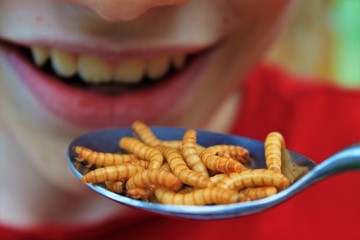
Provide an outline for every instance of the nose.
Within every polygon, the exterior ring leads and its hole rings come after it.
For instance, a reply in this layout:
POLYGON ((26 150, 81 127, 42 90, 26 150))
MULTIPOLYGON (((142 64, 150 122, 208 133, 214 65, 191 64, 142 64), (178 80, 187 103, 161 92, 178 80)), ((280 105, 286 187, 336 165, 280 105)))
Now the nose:
POLYGON ((119 21, 123 20, 127 21, 136 19, 138 17, 151 9, 158 7, 182 4, 187 2, 190 0, 62 0, 65 2, 69 2, 77 4, 85 7, 91 10, 96 13, 102 18, 108 21, 119 21))

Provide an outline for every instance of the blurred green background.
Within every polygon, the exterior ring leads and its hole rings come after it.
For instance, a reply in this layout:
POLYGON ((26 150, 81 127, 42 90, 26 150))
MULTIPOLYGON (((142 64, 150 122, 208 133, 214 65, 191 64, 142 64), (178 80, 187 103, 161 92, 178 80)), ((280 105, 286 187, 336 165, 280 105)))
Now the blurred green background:
POLYGON ((341 80, 344 85, 351 86, 360 86, 360 0, 337 0, 332 2, 331 7, 331 19, 334 31, 334 48, 333 67, 334 65, 333 73, 336 78, 341 80))
POLYGON ((284 66, 294 73, 299 74, 317 76, 320 81, 326 81, 346 87, 351 88, 360 88, 360 0, 300 0, 294 15, 285 31, 275 44, 274 48, 268 53, 268 59, 284 66))

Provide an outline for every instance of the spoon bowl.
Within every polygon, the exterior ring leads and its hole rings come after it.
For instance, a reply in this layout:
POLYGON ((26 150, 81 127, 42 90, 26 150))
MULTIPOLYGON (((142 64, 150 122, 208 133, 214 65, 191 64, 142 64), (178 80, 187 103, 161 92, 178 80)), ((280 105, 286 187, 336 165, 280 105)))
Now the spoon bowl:
MULTIPOLYGON (((116 202, 138 209, 166 216, 203 220, 234 218, 263 211, 283 202, 307 187, 325 178, 335 174, 349 170, 360 169, 360 143, 340 151, 319 165, 302 155, 286 149, 287 155, 294 166, 298 166, 307 169, 307 173, 295 179, 289 187, 274 195, 263 199, 253 201, 223 205, 195 206, 172 205, 148 202, 137 200, 115 193, 104 188, 100 185, 90 184, 86 185, 98 193, 116 202)), ((89 148, 95 151, 117 153, 119 152, 118 142, 122 137, 129 136, 134 136, 131 128, 111 128, 89 132, 80 136, 72 141, 68 148, 67 161, 71 169, 77 178, 81 179, 86 169, 79 164, 76 164, 75 155, 73 147, 77 145, 89 148)), ((264 143, 259 141, 239 136, 228 134, 197 130, 197 143, 205 147, 220 144, 239 145, 248 149, 252 159, 251 168, 266 168, 264 153, 264 143)), ((167 127, 151 127, 151 129, 158 138, 162 140, 181 140, 184 134, 187 129, 167 127)))

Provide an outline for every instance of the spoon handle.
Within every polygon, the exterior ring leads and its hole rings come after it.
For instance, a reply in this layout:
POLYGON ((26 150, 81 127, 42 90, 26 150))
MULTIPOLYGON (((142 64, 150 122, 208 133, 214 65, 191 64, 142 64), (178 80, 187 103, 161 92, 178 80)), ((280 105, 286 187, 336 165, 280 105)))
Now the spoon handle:
MULTIPOLYGON (((347 171, 360 169, 360 143, 355 145, 351 146, 340 151, 335 154, 315 167, 301 178, 284 191, 282 198, 285 199, 292 195, 293 195, 300 191, 317 182, 333 175, 341 173, 347 171)), ((280 191, 279 196, 282 194, 280 191)))
POLYGON ((354 170, 360 170, 360 144, 355 144, 338 152, 317 166, 306 175, 299 181, 302 188, 312 184, 330 176, 347 171, 354 170))
POLYGON ((314 170, 319 172, 319 176, 326 177, 343 172, 347 171, 360 169, 360 143, 359 143, 346 148, 340 151, 329 158, 322 163, 317 166, 314 170))

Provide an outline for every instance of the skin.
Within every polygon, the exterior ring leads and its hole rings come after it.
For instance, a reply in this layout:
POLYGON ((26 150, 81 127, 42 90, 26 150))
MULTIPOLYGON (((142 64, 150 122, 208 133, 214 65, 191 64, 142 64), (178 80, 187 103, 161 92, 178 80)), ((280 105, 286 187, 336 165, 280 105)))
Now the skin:
MULTIPOLYGON (((234 108, 240 109, 234 102, 239 99, 239 93, 233 90, 241 88, 241 81, 269 47, 284 24, 295 2, 283 0, 259 1, 231 0, 224 1, 216 0, 203 1, 199 0, 107 0, 101 1, 89 0, 1 0, 0 5, 0 42, 27 46, 36 44, 51 47, 58 47, 81 54, 88 53, 110 59, 127 59, 135 56, 143 58, 182 51, 198 51, 211 48, 205 56, 204 65, 199 71, 195 81, 183 95, 173 103, 171 108, 161 115, 147 119, 148 124, 170 125, 194 128, 198 127, 221 131, 226 131, 233 118, 234 108)), ((80 134, 97 127, 113 127, 115 123, 101 122, 84 128, 50 112, 39 99, 30 92, 7 57, 13 50, 1 43, 0 48, 0 101, 2 113, 0 117, 1 157, 1 189, 8 193, 1 195, 1 222, 13 225, 35 225, 46 221, 55 222, 72 222, 95 221, 120 212, 126 213, 130 210, 94 194, 76 179, 68 168, 65 159, 68 143, 80 134)), ((116 123, 117 126, 130 126, 130 120, 116 123)), ((154 107, 161 102, 151 103, 150 107, 154 107)), ((141 113, 135 117, 143 121, 141 113)))

